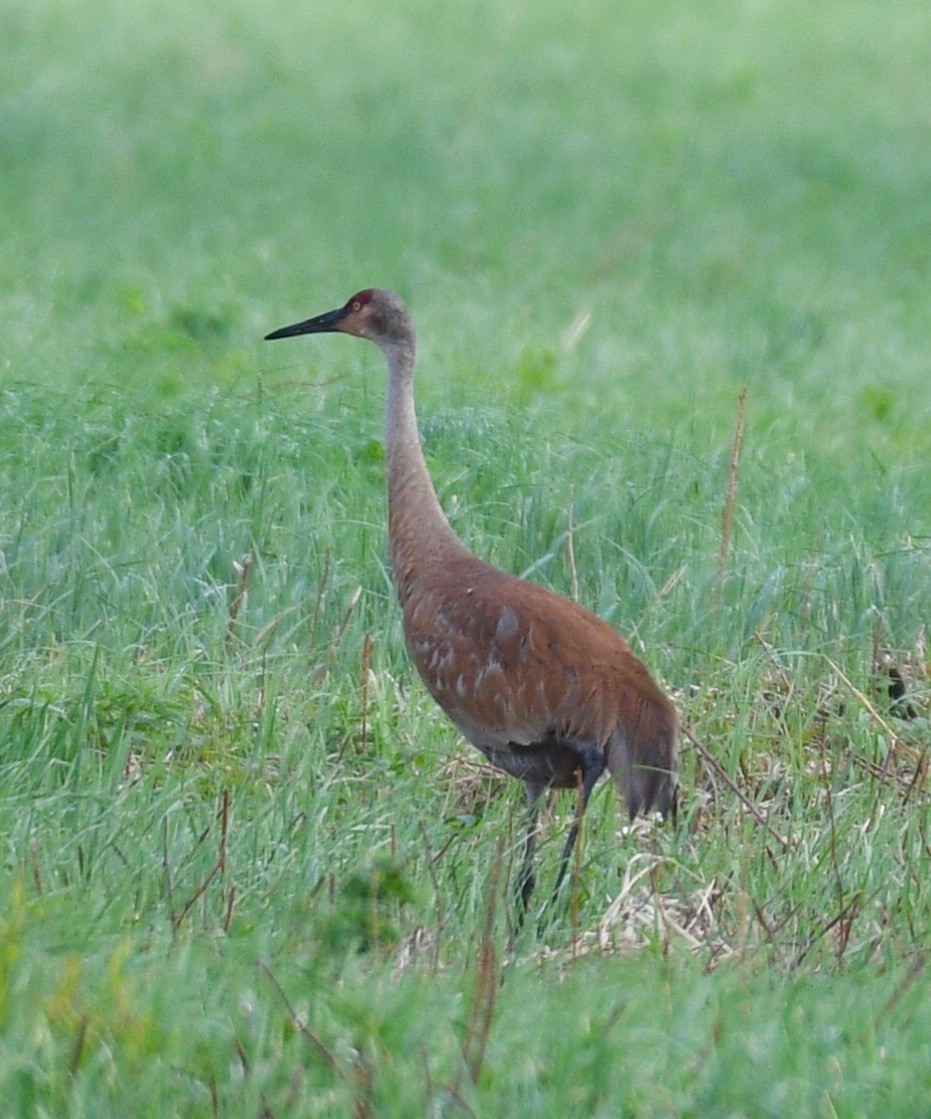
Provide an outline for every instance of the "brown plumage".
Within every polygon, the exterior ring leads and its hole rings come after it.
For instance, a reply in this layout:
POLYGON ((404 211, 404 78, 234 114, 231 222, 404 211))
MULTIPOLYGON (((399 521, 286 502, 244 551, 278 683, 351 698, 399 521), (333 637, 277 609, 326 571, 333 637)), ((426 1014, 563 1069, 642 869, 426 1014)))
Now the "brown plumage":
POLYGON ((337 331, 368 339, 381 346, 389 367, 386 439, 391 560, 410 654, 430 693, 459 730, 493 765, 525 782, 531 814, 519 884, 521 914, 531 897, 538 808, 542 792, 553 787, 579 790, 578 811, 563 851, 554 894, 562 882, 591 790, 606 767, 614 777, 632 818, 655 807, 665 816, 676 811, 676 713, 673 705, 617 632, 592 612, 547 589, 504 572, 475 557, 456 537, 439 505, 421 449, 414 408, 415 335, 408 311, 399 296, 385 289, 366 289, 353 296, 343 307, 271 333, 268 339, 337 331))

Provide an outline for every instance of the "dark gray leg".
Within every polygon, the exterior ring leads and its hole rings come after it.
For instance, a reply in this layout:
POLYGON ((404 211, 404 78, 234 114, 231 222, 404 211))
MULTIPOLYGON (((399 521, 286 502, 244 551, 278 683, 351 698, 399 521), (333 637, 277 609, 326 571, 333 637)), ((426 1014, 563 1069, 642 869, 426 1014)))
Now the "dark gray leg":
POLYGON ((576 843, 582 819, 593 788, 605 767, 605 759, 602 752, 591 746, 579 751, 581 776, 576 815, 565 844, 562 854, 551 901, 555 902, 568 869, 570 859, 576 843))
POLYGON ((534 861, 538 827, 539 808, 543 787, 534 784, 526 783, 528 805, 528 816, 523 858, 517 882, 516 910, 517 910, 516 926, 519 931, 523 923, 535 885, 534 861))

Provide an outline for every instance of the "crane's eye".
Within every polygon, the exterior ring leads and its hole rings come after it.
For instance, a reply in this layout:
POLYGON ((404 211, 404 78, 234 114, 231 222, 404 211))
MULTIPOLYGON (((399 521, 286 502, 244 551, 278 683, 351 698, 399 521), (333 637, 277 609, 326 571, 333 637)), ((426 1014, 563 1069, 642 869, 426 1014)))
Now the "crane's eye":
POLYGON ((347 304, 348 308, 351 313, 358 313, 371 301, 374 293, 372 289, 365 289, 358 292, 350 298, 347 304))

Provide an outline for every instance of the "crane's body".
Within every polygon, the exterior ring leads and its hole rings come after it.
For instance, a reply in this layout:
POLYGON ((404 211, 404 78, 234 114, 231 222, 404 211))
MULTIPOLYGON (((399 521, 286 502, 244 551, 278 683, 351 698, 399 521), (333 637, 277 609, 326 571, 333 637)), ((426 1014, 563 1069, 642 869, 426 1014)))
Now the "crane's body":
POLYGON ((676 708, 617 632, 596 614, 546 588, 501 571, 472 554, 455 535, 440 506, 424 460, 416 422, 413 391, 415 336, 407 309, 395 292, 366 288, 338 309, 272 333, 269 339, 336 330, 372 340, 383 349, 389 369, 386 439, 391 562, 410 654, 429 692, 458 729, 493 765, 524 782, 532 812, 519 886, 523 908, 532 893, 537 805, 547 788, 578 788, 580 807, 564 848, 556 889, 564 876, 589 794, 606 767, 614 776, 632 817, 655 807, 664 815, 676 812, 676 708))

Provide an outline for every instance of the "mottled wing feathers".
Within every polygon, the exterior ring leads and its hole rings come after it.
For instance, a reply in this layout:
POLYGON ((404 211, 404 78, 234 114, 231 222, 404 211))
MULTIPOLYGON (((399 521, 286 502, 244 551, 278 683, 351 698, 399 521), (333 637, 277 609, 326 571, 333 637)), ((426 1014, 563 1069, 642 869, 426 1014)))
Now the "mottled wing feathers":
POLYGON ((452 559, 404 602, 405 630, 413 659, 430 692, 460 730, 498 766, 523 779, 558 786, 573 785, 577 748, 597 747, 618 780, 632 813, 655 802, 665 811, 663 787, 674 767, 675 711, 643 665, 613 628, 588 610, 546 589, 512 576, 466 554, 452 559))

